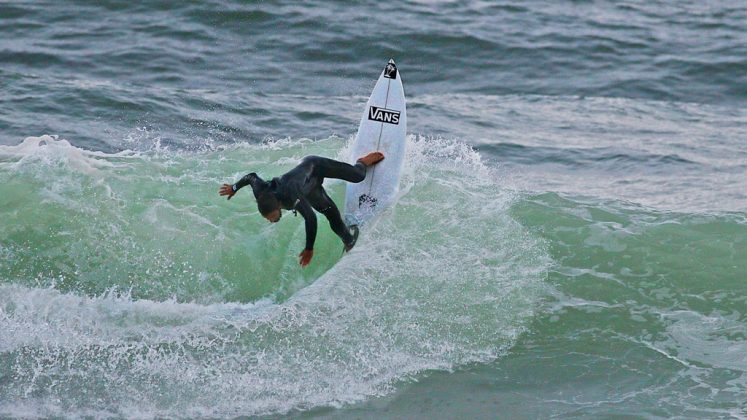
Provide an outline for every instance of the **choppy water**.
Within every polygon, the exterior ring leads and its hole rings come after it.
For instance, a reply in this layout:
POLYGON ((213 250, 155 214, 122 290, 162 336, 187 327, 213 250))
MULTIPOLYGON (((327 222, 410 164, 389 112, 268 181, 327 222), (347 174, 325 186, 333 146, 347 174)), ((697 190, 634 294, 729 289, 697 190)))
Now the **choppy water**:
MULTIPOLYGON (((501 2, 257 3, 217 1, 197 2, 0 2, 0 416, 184 417, 289 416, 304 418, 562 417, 737 418, 747 416, 747 111, 746 6, 733 2, 501 2), (309 153, 348 159, 348 144, 379 70, 390 56, 398 60, 407 93, 410 138, 401 193, 396 205, 361 235, 360 245, 341 260, 339 241, 322 224, 312 267, 302 271, 296 264, 304 232, 298 217, 271 226, 258 216, 249 193, 221 201, 216 188, 250 171, 276 176, 309 153)), ((338 203, 345 193, 342 182, 327 184, 338 203)))

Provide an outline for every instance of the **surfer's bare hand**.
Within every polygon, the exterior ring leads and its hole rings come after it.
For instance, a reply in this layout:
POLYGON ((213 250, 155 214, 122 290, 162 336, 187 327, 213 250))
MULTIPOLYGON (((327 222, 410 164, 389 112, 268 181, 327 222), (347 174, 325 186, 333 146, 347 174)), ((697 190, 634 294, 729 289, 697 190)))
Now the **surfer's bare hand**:
POLYGON ((219 194, 222 196, 226 196, 229 201, 231 198, 235 193, 233 190, 232 186, 228 184, 223 184, 219 190, 219 194))
POLYGON ((310 262, 313 256, 313 250, 305 249, 299 254, 300 260, 299 262, 302 267, 306 267, 310 262))

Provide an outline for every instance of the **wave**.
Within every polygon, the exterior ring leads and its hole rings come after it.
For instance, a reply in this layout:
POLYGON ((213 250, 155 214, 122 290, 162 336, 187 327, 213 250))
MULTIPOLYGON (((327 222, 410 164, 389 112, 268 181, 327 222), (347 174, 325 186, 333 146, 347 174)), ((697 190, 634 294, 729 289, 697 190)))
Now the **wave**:
MULTIPOLYGON (((348 148, 342 139, 280 141, 229 146, 206 151, 90 152, 50 136, 28 138, 20 146, 0 146, 0 194, 10 200, 2 207, 0 297, 0 414, 13 416, 98 415, 131 417, 260 415, 348 403, 391 392, 395 385, 433 370, 451 370, 468 363, 490 361, 504 354, 524 329, 544 291, 543 279, 550 263, 544 245, 513 219, 508 210, 517 196, 501 185, 474 150, 459 142, 411 136, 402 187, 397 204, 361 234, 357 248, 340 260, 341 244, 327 229, 321 228, 312 269, 300 270, 295 257, 303 243, 303 228, 298 218, 271 227, 256 215, 250 194, 241 193, 229 202, 219 199, 216 187, 252 169, 268 176, 278 174, 308 153, 347 158, 348 148)), ((327 187, 338 203, 345 185, 332 181, 327 187)))

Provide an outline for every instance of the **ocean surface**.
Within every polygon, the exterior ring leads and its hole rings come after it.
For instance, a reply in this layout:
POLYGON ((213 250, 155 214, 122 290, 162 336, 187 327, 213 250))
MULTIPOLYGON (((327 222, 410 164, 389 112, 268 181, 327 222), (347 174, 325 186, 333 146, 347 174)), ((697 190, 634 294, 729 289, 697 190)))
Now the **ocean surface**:
MULTIPOLYGON (((747 3, 736 1, 404 1, 355 2, 325 1, 0 1, 0 418, 357 418, 747 418, 747 3), (341 244, 321 219, 313 265, 303 270, 297 264, 304 238, 303 221, 288 214, 275 226, 259 217, 252 195, 243 191, 229 202, 218 196, 218 187, 254 170, 267 177, 280 175, 307 154, 346 159, 367 97, 388 58, 396 59, 408 98, 408 140, 406 162, 397 203, 363 231, 356 249, 341 259, 341 244)), ((329 180, 325 185, 338 204, 344 198, 345 184, 329 180)))

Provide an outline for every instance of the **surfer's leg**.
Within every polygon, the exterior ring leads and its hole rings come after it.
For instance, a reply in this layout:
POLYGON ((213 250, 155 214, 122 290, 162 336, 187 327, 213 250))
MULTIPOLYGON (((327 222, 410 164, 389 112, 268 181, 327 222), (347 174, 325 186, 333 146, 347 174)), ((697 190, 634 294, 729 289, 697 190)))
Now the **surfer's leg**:
POLYGON ((342 220, 340 213, 338 209, 334 203, 324 211, 320 212, 328 219, 331 228, 340 238, 345 245, 349 244, 353 241, 353 237, 349 229, 342 220))
POLYGON ((358 162, 354 165, 322 157, 315 157, 314 159, 315 175, 324 178, 342 179, 349 182, 356 183, 362 182, 365 178, 366 174, 366 166, 363 162, 358 162))
POLYGON ((320 186, 314 189, 307 197, 309 202, 315 210, 323 214, 329 222, 331 228, 341 239, 346 246, 355 240, 354 239, 349 229, 345 224, 342 219, 339 211, 333 200, 329 197, 323 187, 320 186))

